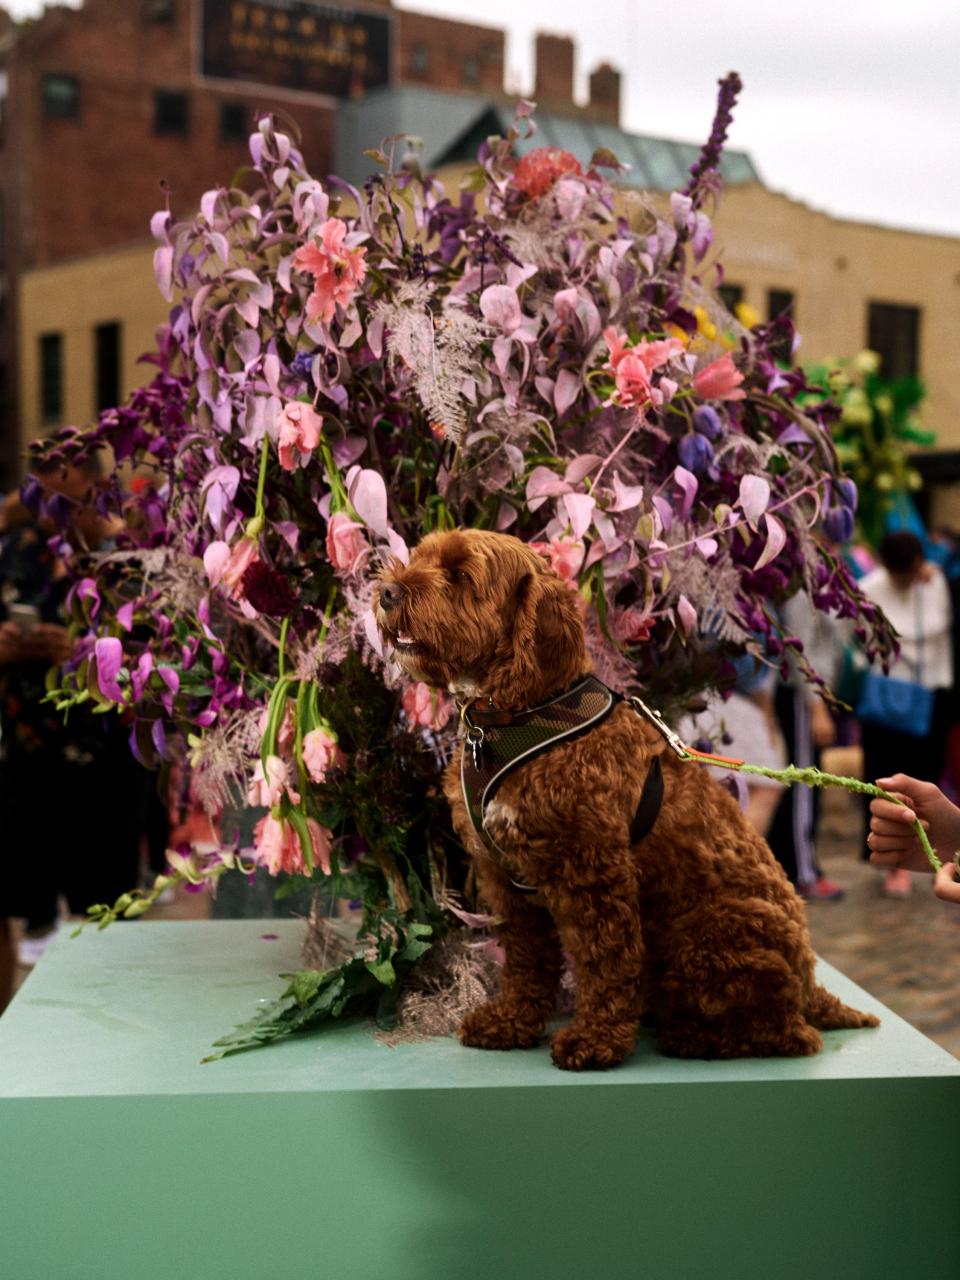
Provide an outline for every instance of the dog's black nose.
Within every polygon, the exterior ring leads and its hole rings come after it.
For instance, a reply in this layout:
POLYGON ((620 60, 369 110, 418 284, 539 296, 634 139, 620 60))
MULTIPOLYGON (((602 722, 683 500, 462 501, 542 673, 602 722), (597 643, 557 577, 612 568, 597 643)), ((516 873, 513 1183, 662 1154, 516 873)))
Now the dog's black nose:
POLYGON ((380 601, 383 609, 392 610, 399 606, 406 594, 405 588, 401 584, 394 582, 386 582, 380 585, 380 601))

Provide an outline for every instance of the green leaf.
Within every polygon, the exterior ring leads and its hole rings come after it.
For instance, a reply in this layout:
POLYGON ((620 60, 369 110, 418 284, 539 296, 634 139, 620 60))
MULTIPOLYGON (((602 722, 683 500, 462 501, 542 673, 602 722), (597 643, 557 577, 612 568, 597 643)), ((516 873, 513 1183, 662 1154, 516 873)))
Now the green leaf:
POLYGON ((400 960, 414 961, 422 956, 426 951, 430 950, 433 944, 432 942, 411 939, 405 945, 399 953, 397 958, 400 960))
POLYGON ((417 921, 413 921, 407 926, 407 930, 413 937, 429 937, 433 935, 434 931, 434 925, 417 921))
POLYGON ((305 970, 282 976, 291 978, 288 993, 293 995, 299 1005, 304 1006, 314 998, 324 981, 330 976, 331 970, 305 970))
POLYGON ((387 959, 378 963, 366 962, 366 967, 376 980, 386 986, 392 986, 396 981, 396 973, 391 960, 387 959))

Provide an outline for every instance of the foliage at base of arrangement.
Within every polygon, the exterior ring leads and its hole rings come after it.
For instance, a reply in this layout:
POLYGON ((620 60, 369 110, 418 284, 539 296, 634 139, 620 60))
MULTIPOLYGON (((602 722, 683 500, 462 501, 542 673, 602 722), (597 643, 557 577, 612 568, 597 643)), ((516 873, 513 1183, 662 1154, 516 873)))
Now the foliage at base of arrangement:
POLYGON ((322 970, 304 970, 286 974, 289 984, 279 999, 259 1010, 253 1019, 216 1041, 212 1052, 202 1060, 208 1062, 265 1045, 292 1034, 315 1029, 335 1019, 344 1020, 360 1015, 373 1016, 378 1026, 387 1028, 393 1025, 398 997, 405 978, 443 932, 443 922, 430 923, 404 917, 388 911, 381 914, 380 922, 384 927, 372 953, 356 956, 345 964, 322 970))

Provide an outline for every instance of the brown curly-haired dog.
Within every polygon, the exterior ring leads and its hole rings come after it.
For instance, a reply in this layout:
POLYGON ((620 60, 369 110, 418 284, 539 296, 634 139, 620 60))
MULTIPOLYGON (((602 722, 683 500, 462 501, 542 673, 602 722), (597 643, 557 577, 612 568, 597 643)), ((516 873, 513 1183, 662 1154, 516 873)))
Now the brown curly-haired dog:
MULTIPOLYGON (((601 725, 526 762, 507 776, 488 811, 488 824, 503 856, 494 855, 472 826, 461 788, 459 750, 444 781, 456 829, 475 861, 483 897, 502 922, 498 933, 506 954, 499 997, 466 1017, 459 1034, 463 1044, 493 1049, 533 1046, 542 1040, 555 1008, 565 949, 574 960, 577 1006, 571 1022, 551 1039, 554 1063, 571 1070, 612 1067, 634 1050, 642 1011, 654 1018, 659 1050, 671 1055, 706 1058, 813 1054, 823 1047, 819 1030, 876 1025, 877 1019, 848 1008, 816 983, 803 905, 764 842, 746 822, 733 798, 699 767, 679 761, 656 730, 621 701, 601 725), (629 833, 651 762, 659 754, 664 774, 664 802, 652 831, 633 845, 629 833), (535 897, 518 891, 515 882, 538 889, 535 897)), ((505 534, 468 530, 429 535, 413 552, 408 567, 395 563, 382 576, 376 608, 379 625, 409 675, 497 708, 531 708, 572 684, 590 668, 574 594, 526 544, 505 534)))

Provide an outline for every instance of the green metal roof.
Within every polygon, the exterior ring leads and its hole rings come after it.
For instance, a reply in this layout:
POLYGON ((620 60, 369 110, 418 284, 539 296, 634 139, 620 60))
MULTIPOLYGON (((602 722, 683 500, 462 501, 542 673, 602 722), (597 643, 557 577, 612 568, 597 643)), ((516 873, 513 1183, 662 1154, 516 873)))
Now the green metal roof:
MULTIPOLYGON (((425 169, 474 160, 481 141, 491 134, 504 134, 514 117, 511 107, 487 98, 405 86, 374 90, 362 98, 340 104, 336 115, 335 173, 357 185, 378 168, 363 152, 379 145, 384 138, 400 133, 423 139, 421 158, 425 169)), ((581 118, 538 111, 535 118, 538 129, 531 139, 519 139, 515 147, 520 154, 540 146, 555 146, 571 152, 584 164, 598 148, 607 148, 630 169, 617 175, 618 184, 649 190, 673 191, 684 187, 700 148, 695 144, 631 133, 618 127, 581 118)), ((721 162, 721 174, 729 184, 762 181, 750 157, 743 151, 725 150, 721 162)))

